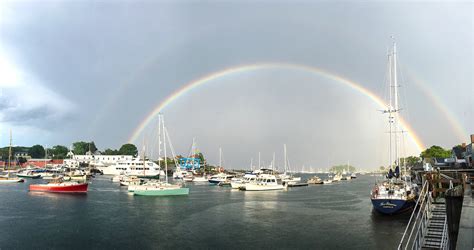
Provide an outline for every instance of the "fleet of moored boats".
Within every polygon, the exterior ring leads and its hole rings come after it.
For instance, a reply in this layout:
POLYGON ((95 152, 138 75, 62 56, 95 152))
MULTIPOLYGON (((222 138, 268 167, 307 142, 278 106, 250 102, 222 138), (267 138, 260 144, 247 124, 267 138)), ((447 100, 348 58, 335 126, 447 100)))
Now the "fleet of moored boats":
MULTIPOLYGON (((0 175, 0 183, 14 183, 23 182, 27 179, 39 179, 50 180, 46 183, 28 185, 31 192, 80 193, 87 193, 89 181, 97 173, 113 176, 111 180, 127 187, 129 194, 141 196, 172 196, 189 195, 189 189, 184 183, 209 183, 210 185, 225 186, 244 191, 266 191, 281 190, 291 187, 310 185, 324 185, 357 178, 355 173, 341 172, 329 174, 325 180, 318 176, 313 176, 303 183, 300 177, 290 174, 289 163, 286 153, 286 145, 284 145, 285 166, 284 173, 280 174, 274 171, 274 158, 270 169, 262 168, 239 175, 222 172, 212 175, 200 173, 193 168, 188 169, 175 162, 176 169, 173 174, 173 179, 181 180, 170 183, 168 179, 168 160, 155 162, 139 157, 124 160, 108 166, 102 165, 86 168, 62 166, 38 168, 29 168, 19 171, 13 170, 10 164, 6 169, 6 173, 0 175)), ((401 172, 400 163, 398 136, 400 128, 398 124, 398 103, 396 59, 396 48, 395 43, 389 56, 390 72, 389 78, 390 100, 388 109, 382 112, 389 114, 390 134, 390 165, 395 160, 395 170, 390 169, 384 181, 375 184, 371 192, 370 197, 374 209, 384 214, 394 214, 414 209, 417 197, 417 185, 411 182, 411 177, 407 175, 407 171, 401 172), (394 157, 391 156, 394 150, 394 157)), ((168 159, 167 155, 167 142, 173 152, 163 117, 160 113, 158 121, 160 159, 168 159), (161 158, 161 152, 165 152, 163 158, 161 158)), ((186 164, 197 165, 194 158, 186 158, 186 164)), ((10 138, 9 163, 11 162, 11 131, 10 138)), ((221 159, 222 152, 220 149, 219 166, 222 166, 221 159)))

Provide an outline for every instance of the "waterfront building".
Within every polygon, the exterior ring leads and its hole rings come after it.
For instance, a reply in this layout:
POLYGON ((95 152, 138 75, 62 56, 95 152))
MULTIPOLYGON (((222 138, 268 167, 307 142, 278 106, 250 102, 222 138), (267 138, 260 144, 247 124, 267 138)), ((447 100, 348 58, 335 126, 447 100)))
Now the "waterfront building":
POLYGON ((81 164, 88 164, 93 165, 108 166, 117 164, 118 162, 129 161, 133 160, 134 158, 133 156, 129 155, 104 155, 92 154, 88 152, 86 155, 77 155, 70 151, 68 154, 69 159, 64 159, 64 164, 68 166, 74 167, 78 167, 81 164))
POLYGON ((59 165, 63 164, 63 160, 61 159, 28 159, 25 165, 30 166, 40 167, 44 167, 50 165, 59 165))

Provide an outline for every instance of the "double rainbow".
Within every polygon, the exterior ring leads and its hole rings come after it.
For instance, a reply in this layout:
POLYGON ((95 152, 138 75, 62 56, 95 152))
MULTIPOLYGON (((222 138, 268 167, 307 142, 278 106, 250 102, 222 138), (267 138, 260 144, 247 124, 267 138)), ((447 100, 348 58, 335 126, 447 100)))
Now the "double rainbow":
MULTIPOLYGON (((266 69, 274 69, 278 68, 303 71, 315 74, 337 82, 346 86, 364 95, 370 99, 383 109, 384 109, 388 106, 382 99, 372 92, 358 83, 343 77, 319 68, 300 64, 280 63, 260 63, 256 64, 244 65, 229 68, 209 74, 203 77, 188 83, 170 95, 156 106, 134 130, 128 141, 131 143, 136 142, 140 135, 152 120, 164 109, 176 100, 190 91, 218 79, 236 74, 266 69)), ((408 132, 409 139, 416 145, 417 149, 421 152, 425 147, 423 143, 408 123, 401 117, 400 123, 404 130, 408 132)))

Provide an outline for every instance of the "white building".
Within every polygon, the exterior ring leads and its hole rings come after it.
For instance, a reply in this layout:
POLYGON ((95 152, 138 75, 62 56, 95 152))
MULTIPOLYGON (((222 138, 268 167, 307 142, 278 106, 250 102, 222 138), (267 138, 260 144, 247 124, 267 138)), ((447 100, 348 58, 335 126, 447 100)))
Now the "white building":
POLYGON ((114 165, 118 163, 119 162, 126 161, 130 161, 134 159, 134 157, 130 155, 95 155, 91 154, 81 155, 75 155, 74 153, 70 152, 69 151, 68 156, 71 158, 67 159, 64 159, 64 164, 71 167, 76 167, 80 165, 81 163, 86 164, 101 166, 105 166, 114 165))

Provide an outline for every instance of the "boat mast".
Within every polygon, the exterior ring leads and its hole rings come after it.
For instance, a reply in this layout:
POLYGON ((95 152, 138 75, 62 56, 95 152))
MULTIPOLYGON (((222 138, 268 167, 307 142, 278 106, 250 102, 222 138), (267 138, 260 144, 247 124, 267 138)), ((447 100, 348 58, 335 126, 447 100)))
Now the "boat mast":
MULTIPOLYGON (((166 141, 166 136, 164 136, 163 141, 164 154, 165 172, 165 182, 168 183, 168 178, 167 169, 168 171, 167 164, 167 158, 166 141)), ((168 132, 165 130, 164 122, 164 118, 163 116, 161 117, 162 129, 163 133, 164 133, 168 132)))
POLYGON ((191 154, 191 158, 192 170, 194 170, 195 163, 196 153, 197 155, 195 144, 195 137, 193 137, 192 143, 191 154))
POLYGON ((287 172, 287 151, 286 144, 284 144, 284 173, 286 176, 287 172))
POLYGON ((145 167, 146 165, 145 158, 146 150, 145 137, 143 140, 143 149, 142 147, 143 153, 143 177, 146 177, 145 167))
POLYGON ((258 156, 258 167, 260 171, 261 168, 261 154, 259 151, 258 156))
POLYGON ((398 91, 397 72, 397 58, 396 43, 394 40, 393 45, 393 71, 394 99, 394 108, 395 116, 394 114, 395 120, 394 128, 395 130, 395 156, 395 160, 396 166, 399 166, 400 161, 399 152, 399 139, 398 135, 399 131, 399 119, 398 115, 399 109, 398 95, 398 91))
POLYGON ((392 133, 393 135, 392 128, 393 118, 392 114, 393 110, 392 101, 392 70, 391 61, 392 63, 391 53, 388 54, 389 68, 389 106, 387 111, 389 115, 389 165, 388 165, 391 170, 392 166, 392 133))
POLYGON ((222 166, 222 149, 223 148, 219 147, 219 167, 218 171, 220 174, 220 170, 222 166))
POLYGON ((10 178, 10 173, 11 163, 12 141, 12 132, 10 128, 10 136, 9 151, 8 165, 7 178, 10 178))
POLYGON ((158 116, 158 163, 160 171, 161 171, 161 159, 160 161, 161 153, 161 146, 162 142, 161 139, 162 135, 161 126, 161 113, 159 113, 158 116))
POLYGON ((275 152, 273 152, 272 167, 272 174, 274 174, 274 170, 275 166, 274 167, 275 163, 275 152))

